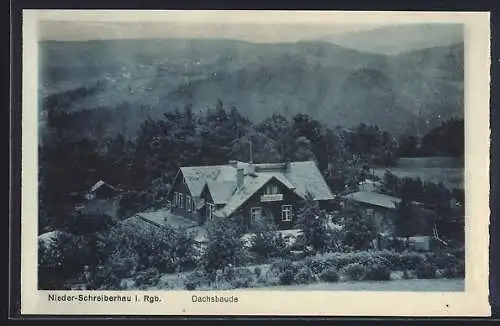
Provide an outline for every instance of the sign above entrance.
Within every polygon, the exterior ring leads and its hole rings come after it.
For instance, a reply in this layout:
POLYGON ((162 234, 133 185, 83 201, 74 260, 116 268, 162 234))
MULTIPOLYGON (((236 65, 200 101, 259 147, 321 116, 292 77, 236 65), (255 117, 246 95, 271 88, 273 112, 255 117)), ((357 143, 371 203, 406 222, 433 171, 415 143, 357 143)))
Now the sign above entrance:
POLYGON ((266 194, 261 196, 261 202, 267 202, 282 201, 283 199, 283 194, 266 194))

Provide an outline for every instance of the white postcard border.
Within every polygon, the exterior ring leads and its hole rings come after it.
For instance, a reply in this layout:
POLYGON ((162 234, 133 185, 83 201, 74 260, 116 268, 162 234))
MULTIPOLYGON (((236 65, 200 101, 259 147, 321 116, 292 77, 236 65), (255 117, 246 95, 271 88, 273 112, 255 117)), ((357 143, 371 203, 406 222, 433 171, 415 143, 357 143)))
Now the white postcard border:
POLYGON ((489 144, 490 30, 489 13, 483 12, 468 13, 464 12, 382 12, 262 12, 248 11, 244 12, 126 11, 89 11, 23 10, 23 58, 22 147, 21 254, 21 314, 137 315, 260 315, 387 316, 486 316, 490 314, 488 299, 489 194, 489 144), (93 291, 89 292, 69 291, 37 291, 37 131, 37 70, 37 23, 39 19, 90 20, 156 20, 207 21, 222 17, 234 22, 281 21, 295 22, 342 23, 391 21, 395 23, 414 22, 462 22, 465 27, 465 85, 466 159, 465 163, 466 207, 466 287, 464 292, 423 293, 395 292, 261 291, 256 290, 211 292, 197 291, 93 291), (49 294, 83 295, 88 294, 124 295, 140 296, 142 303, 96 301, 92 302, 64 301, 52 302, 47 299, 49 294), (237 296, 239 302, 227 303, 192 303, 192 295, 216 295, 237 296), (157 296, 160 302, 144 303, 144 295, 157 296))

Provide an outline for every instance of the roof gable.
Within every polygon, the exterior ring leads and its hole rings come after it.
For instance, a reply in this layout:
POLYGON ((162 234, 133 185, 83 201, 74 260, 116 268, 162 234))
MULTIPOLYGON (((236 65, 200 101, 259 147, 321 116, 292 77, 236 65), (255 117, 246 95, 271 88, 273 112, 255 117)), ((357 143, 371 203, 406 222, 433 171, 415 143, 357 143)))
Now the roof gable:
POLYGON ((309 195, 315 200, 329 200, 334 198, 322 175, 316 165, 313 161, 264 164, 253 164, 252 169, 250 163, 240 162, 234 162, 233 164, 195 167, 181 167, 181 172, 191 193, 195 197, 199 197, 206 184, 215 203, 230 205, 226 212, 231 212, 231 207, 239 206, 263 186, 268 181, 272 178, 274 178, 301 197, 305 198, 309 195), (243 169, 244 174, 243 185, 240 189, 236 189, 237 168, 243 169), (252 176, 250 172, 255 172, 252 176))
POLYGON ((225 206, 219 212, 224 216, 229 216, 242 205, 246 202, 256 193, 272 180, 277 180, 281 183, 279 179, 272 175, 264 174, 258 174, 254 177, 246 178, 245 177, 244 184, 241 188, 237 189, 225 206))
POLYGON ((236 170, 234 167, 227 165, 218 165, 214 166, 190 167, 181 167, 180 169, 183 176, 185 180, 186 184, 190 191, 193 196, 199 197, 203 188, 207 182, 215 182, 232 181, 236 180, 236 170))
POLYGON ((231 198, 236 189, 236 182, 232 181, 208 181, 204 189, 208 188, 207 189, 215 205, 216 204, 226 204, 231 198))

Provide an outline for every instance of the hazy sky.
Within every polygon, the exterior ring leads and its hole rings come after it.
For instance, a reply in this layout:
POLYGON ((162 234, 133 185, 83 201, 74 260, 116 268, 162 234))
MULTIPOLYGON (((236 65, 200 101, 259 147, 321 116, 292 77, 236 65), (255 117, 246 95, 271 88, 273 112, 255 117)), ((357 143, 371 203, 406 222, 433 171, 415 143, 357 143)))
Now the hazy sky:
POLYGON ((460 22, 460 14, 413 13, 339 12, 227 11, 145 11, 47 10, 37 12, 38 26, 38 35, 40 40, 79 40, 129 38, 224 38, 239 39, 254 42, 291 42, 336 34, 392 25, 427 22, 431 20, 437 22, 460 22))
POLYGON ((39 36, 41 40, 78 40, 101 39, 146 38, 229 38, 261 43, 272 42, 290 42, 335 34, 374 28, 379 25, 361 25, 349 26, 337 24, 322 26, 311 24, 295 24, 285 23, 281 24, 249 23, 155 23, 149 22, 144 23, 130 22, 125 23, 109 22, 74 22, 48 21, 39 23, 39 36))

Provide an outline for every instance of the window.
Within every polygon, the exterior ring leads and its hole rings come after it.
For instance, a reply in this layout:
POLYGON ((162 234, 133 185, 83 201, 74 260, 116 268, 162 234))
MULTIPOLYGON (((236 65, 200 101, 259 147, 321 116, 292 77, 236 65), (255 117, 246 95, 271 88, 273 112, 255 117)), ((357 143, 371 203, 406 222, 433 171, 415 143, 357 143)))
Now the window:
POLYGON ((372 216, 374 212, 374 210, 372 209, 368 209, 366 210, 367 214, 367 215, 372 216))
POLYGON ((284 221, 288 222, 292 220, 292 205, 283 205, 282 208, 282 221, 284 221))
POLYGON ((207 203, 207 219, 212 219, 212 215, 215 208, 215 205, 210 203, 207 203))
POLYGON ((184 194, 180 193, 178 194, 179 198, 178 201, 179 199, 179 207, 182 208, 183 208, 183 195, 184 194))
POLYGON ((278 194, 279 192, 278 186, 273 184, 268 185, 265 189, 265 193, 263 194, 278 194))
POLYGON ((257 219, 257 218, 261 216, 262 211, 261 207, 252 207, 250 210, 250 218, 252 223, 254 223, 257 219))
POLYGON ((178 207, 178 193, 176 192, 174 192, 173 201, 173 207, 176 208, 178 207))
POLYGON ((194 213, 195 209, 195 201, 193 200, 191 200, 191 203, 192 207, 191 209, 194 213))
POLYGON ((191 212, 192 210, 192 202, 191 197, 190 195, 186 195, 186 208, 188 212, 191 212))

